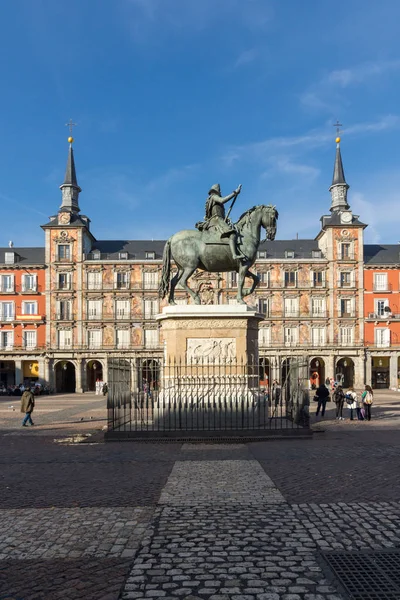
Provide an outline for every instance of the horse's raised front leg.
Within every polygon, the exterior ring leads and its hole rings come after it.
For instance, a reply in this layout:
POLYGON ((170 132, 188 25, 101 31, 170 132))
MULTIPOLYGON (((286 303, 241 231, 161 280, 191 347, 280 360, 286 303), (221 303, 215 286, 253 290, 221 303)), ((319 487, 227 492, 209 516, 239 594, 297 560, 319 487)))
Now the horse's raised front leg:
POLYGON ((252 294, 258 284, 259 284, 260 280, 259 276, 249 270, 247 270, 245 276, 246 277, 250 277, 253 281, 252 285, 250 289, 244 291, 243 296, 247 296, 252 294))
POLYGON ((191 289, 187 284, 188 279, 192 276, 196 269, 196 267, 194 268, 189 267, 184 269, 183 274, 182 273, 180 284, 181 282, 182 287, 184 287, 190 295, 194 301, 195 304, 201 304, 200 298, 198 294, 191 289))
POLYGON ((183 273, 183 272, 182 268, 181 270, 179 267, 177 272, 171 280, 170 287, 170 289, 168 301, 170 305, 176 305, 174 298, 174 295, 176 286, 181 278, 183 273))
POLYGON ((245 304, 245 302, 243 299, 243 288, 246 274, 247 270, 247 265, 240 265, 238 275, 238 285, 237 298, 237 302, 240 304, 245 304))

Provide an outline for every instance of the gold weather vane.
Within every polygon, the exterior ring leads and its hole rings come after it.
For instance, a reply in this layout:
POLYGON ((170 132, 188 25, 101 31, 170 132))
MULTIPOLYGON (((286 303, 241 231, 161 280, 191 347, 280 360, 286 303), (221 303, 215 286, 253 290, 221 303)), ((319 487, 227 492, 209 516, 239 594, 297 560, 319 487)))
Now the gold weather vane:
POLYGON ((64 124, 69 128, 70 134, 70 136, 68 137, 68 141, 71 145, 73 143, 74 139, 72 136, 74 126, 76 126, 78 125, 71 120, 73 119, 70 119, 68 123, 64 124))
POLYGON ((336 135, 337 135, 336 139, 336 143, 338 143, 341 141, 341 137, 340 139, 339 135, 341 131, 340 128, 344 126, 337 120, 335 124, 332 125, 336 128, 336 135))

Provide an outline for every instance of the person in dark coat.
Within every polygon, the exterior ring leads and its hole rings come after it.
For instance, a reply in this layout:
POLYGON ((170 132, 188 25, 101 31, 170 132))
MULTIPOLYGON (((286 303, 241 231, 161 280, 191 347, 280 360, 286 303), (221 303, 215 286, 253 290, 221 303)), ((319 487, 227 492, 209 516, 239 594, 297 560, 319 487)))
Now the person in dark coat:
POLYGON ((341 385, 337 385, 335 389, 333 394, 333 398, 336 404, 336 420, 344 420, 343 415, 343 404, 344 406, 345 395, 343 389, 341 385))
POLYGON ((330 393, 326 386, 327 385, 321 384, 316 391, 316 397, 318 401, 316 416, 318 416, 321 409, 322 407, 321 416, 323 417, 325 413, 326 403, 330 395, 330 393))
POLYGON ((26 427, 28 423, 32 426, 34 425, 32 420, 31 415, 34 409, 35 403, 35 398, 33 393, 28 389, 23 392, 21 399, 21 412, 26 414, 24 420, 23 418, 22 426, 26 427))

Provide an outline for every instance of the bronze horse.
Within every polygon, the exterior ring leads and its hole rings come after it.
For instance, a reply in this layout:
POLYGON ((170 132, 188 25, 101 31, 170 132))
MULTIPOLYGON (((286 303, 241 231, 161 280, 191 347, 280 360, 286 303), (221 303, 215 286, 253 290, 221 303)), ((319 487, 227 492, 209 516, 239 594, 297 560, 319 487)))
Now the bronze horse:
POLYGON ((261 227, 265 228, 268 240, 274 240, 277 226, 278 213, 275 207, 271 205, 260 205, 247 210, 234 225, 238 232, 238 245, 241 251, 245 255, 245 259, 233 259, 227 240, 221 239, 220 235, 211 229, 206 231, 183 230, 170 237, 165 246, 163 256, 163 267, 159 293, 162 298, 169 294, 168 300, 171 305, 175 305, 174 294, 176 285, 180 282, 182 286, 192 297, 195 304, 201 304, 199 295, 190 288, 187 283, 192 274, 198 269, 210 272, 225 272, 236 271, 239 275, 237 298, 238 303, 244 304, 243 297, 252 293, 259 282, 259 277, 248 269, 254 264, 260 241, 261 227), (253 281, 251 288, 243 291, 244 277, 250 277, 253 281), (170 282, 171 266, 171 259, 176 263, 178 271, 170 282))

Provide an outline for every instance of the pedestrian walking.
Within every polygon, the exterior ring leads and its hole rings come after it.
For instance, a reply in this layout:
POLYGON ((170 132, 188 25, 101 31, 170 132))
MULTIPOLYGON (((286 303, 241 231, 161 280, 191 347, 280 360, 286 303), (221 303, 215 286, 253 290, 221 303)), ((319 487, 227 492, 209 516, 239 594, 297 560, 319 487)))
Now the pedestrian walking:
POLYGON ((278 407, 280 403, 281 393, 281 387, 278 381, 274 379, 272 387, 272 399, 275 407, 278 407))
POLYGON ((34 425, 32 420, 31 415, 34 409, 35 403, 35 398, 33 393, 28 389, 22 394, 21 401, 21 412, 26 414, 21 425, 26 427, 28 423, 32 426, 34 425))
POLYGON ((102 390, 103 396, 106 396, 108 392, 108 386, 106 382, 103 385, 102 390))
POLYGON ((321 417, 324 417, 325 414, 326 404, 330 395, 329 390, 324 384, 321 384, 316 391, 315 395, 318 402, 316 414, 316 416, 318 416, 321 409, 321 417))
POLYGON ((357 418, 358 420, 363 421, 365 418, 365 413, 362 396, 359 398, 357 395, 357 406, 356 410, 357 418))
POLYGON ((365 389, 362 395, 362 400, 364 408, 365 414, 366 419, 369 421, 371 420, 371 407, 373 403, 373 391, 370 385, 365 385, 365 389))
POLYGON ((336 420, 344 420, 343 415, 343 408, 345 397, 345 395, 343 389, 341 385, 337 385, 334 392, 333 397, 334 400, 336 404, 336 420))
POLYGON ((347 392, 345 396, 345 399, 348 407, 350 411, 350 420, 354 420, 354 411, 356 410, 357 406, 357 395, 353 387, 350 387, 347 392))

